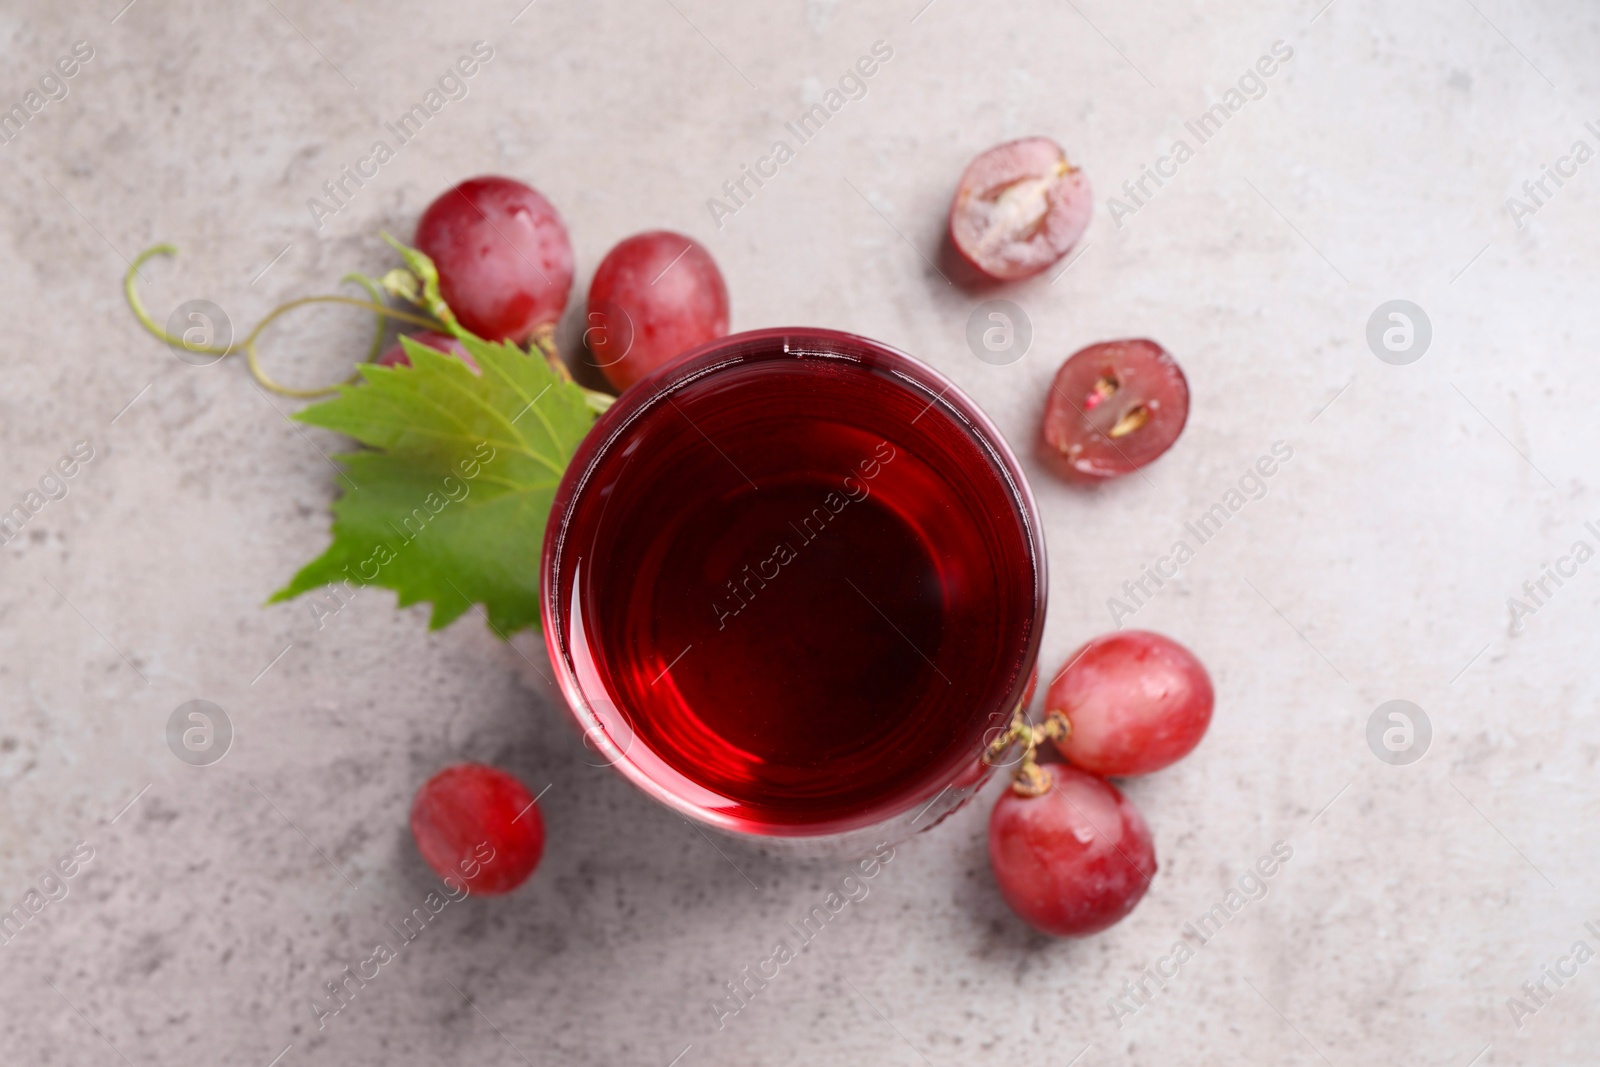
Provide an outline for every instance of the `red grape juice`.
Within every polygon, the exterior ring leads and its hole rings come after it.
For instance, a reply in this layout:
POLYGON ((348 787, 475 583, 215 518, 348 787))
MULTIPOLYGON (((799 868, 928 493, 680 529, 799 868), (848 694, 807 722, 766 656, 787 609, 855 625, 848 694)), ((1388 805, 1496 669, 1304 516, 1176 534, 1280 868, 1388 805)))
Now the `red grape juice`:
POLYGON ((790 330, 728 337, 634 388, 601 419, 574 459, 557 498, 545 547, 546 633, 570 700, 598 747, 656 797, 727 830, 778 836, 825 834, 869 825, 927 801, 950 784, 981 781, 984 733, 1009 721, 1032 672, 1043 614, 1043 560, 1032 505, 1014 462, 982 416, 945 381, 908 357, 847 334, 790 330))

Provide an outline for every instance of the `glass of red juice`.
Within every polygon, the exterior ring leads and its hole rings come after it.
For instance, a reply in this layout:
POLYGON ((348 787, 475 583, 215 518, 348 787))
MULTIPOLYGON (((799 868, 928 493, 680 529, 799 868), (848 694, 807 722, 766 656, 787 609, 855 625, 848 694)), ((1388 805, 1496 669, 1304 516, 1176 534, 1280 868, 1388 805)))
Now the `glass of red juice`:
POLYGON ((898 839, 932 825, 973 795, 988 773, 982 752, 1031 691, 1046 600, 1045 555, 1034 502, 1014 456, 987 418, 943 376, 909 356, 859 336, 810 328, 753 331, 713 341, 631 388, 598 421, 573 456, 557 491, 542 552, 543 624, 552 663, 588 743, 647 793, 696 822, 740 835, 846 844, 898 839))

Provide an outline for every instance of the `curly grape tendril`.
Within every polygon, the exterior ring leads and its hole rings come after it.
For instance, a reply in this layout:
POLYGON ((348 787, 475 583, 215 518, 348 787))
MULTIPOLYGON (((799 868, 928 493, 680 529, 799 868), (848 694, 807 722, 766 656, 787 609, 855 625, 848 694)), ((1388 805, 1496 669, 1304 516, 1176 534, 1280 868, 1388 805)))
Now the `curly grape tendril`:
MULTIPOLYGON (((386 319, 465 339, 480 340, 458 324, 454 315, 439 296, 436 270, 426 256, 382 234, 400 252, 409 269, 397 268, 377 280, 353 272, 340 280, 360 285, 369 294, 370 301, 332 294, 306 296, 279 305, 264 316, 243 340, 224 347, 196 344, 173 336, 153 320, 138 294, 136 283, 140 266, 155 256, 177 256, 177 247, 163 242, 145 250, 135 258, 124 277, 124 291, 130 308, 138 322, 156 339, 191 353, 224 357, 242 350, 253 378, 265 389, 290 398, 313 399, 333 395, 343 387, 363 380, 359 371, 332 385, 309 389, 290 387, 275 380, 263 368, 256 342, 271 323, 291 310, 314 304, 337 304, 372 312, 376 320, 374 336, 363 362, 371 362, 380 352, 386 319), (431 318, 399 310, 382 303, 386 293, 411 301, 429 311, 431 318)), ((573 381, 555 346, 553 326, 538 332, 531 347, 543 356, 564 383, 573 381)), ((579 386, 589 407, 598 414, 611 406, 615 397, 579 386)))
MULTIPOLYGON (((357 272, 350 272, 340 279, 341 284, 351 282, 360 285, 370 296, 373 304, 381 304, 383 299, 382 293, 376 282, 370 278, 357 272)), ((375 320, 375 328, 374 335, 364 362, 373 362, 381 353, 385 318, 380 314, 375 320)))
MULTIPOLYGON (((242 349, 253 376, 261 386, 277 394, 297 398, 315 398, 334 394, 340 386, 360 380, 359 372, 333 385, 311 389, 300 389, 281 384, 267 374, 261 364, 256 342, 268 326, 280 316, 296 308, 317 303, 332 303, 355 307, 372 312, 377 316, 379 341, 384 319, 390 319, 430 329, 441 330, 440 322, 394 309, 378 303, 332 294, 303 297, 278 306, 268 313, 243 340, 225 347, 194 344, 171 335, 153 320, 138 295, 136 284, 139 267, 156 255, 176 256, 179 252, 172 244, 160 244, 147 249, 136 257, 125 276, 124 287, 126 298, 135 317, 145 329, 159 340, 193 353, 224 357, 242 349)), ((369 279, 358 280, 369 293, 377 294, 369 279)))

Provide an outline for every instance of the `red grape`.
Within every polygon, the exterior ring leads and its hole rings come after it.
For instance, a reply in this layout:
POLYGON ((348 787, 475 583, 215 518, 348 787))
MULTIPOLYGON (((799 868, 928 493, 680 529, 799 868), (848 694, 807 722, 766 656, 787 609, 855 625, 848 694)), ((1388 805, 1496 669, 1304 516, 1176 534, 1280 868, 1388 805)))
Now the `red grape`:
MULTIPOLYGON (((478 366, 460 341, 455 337, 430 331, 420 331, 408 336, 412 342, 432 348, 445 353, 459 356, 474 372, 478 372, 478 366)), ((410 366, 411 362, 398 339, 390 348, 386 350, 373 362, 378 365, 388 367, 397 366, 410 366)))
POLYGON ((430 868, 441 877, 462 880, 474 893, 505 894, 523 883, 538 865, 544 844, 544 824, 533 797, 518 779, 498 769, 480 764, 455 764, 440 771, 417 792, 411 811, 410 826, 419 851, 430 868))
POLYGON ((1062 712, 1071 726, 1067 737, 1054 743, 1063 756, 1078 767, 1098 775, 1125 776, 1145 774, 1167 767, 1193 750, 1209 727, 1214 705, 1214 689, 1205 668, 1188 649, 1166 637, 1146 631, 1126 630, 1096 638, 1081 648, 1047 690, 1046 710, 1062 712))
POLYGON ((996 145, 974 158, 962 174, 949 211, 948 228, 952 245, 980 272, 996 280, 1014 280, 1036 275, 1060 259, 1074 246, 1089 224, 1093 201, 1088 179, 1080 169, 1071 166, 1059 144, 1047 138, 1033 137, 996 145))
POLYGON ((470 179, 440 195, 424 212, 417 226, 416 247, 433 259, 439 274, 441 295, 466 329, 483 338, 524 343, 538 328, 556 323, 565 307, 573 276, 573 253, 566 228, 552 205, 536 190, 511 178, 489 176, 470 179))
POLYGON ((1173 444, 1186 424, 1190 395, 1184 374, 1170 354, 1158 344, 1144 338, 1097 343, 1080 350, 1065 361, 1054 379, 1044 413, 1043 434, 1047 455, 1062 474, 1074 480, 1090 482, 1126 474, 1155 460, 1173 444))
POLYGON ((619 392, 696 345, 726 335, 729 324, 729 301, 724 279, 707 249, 691 238, 668 231, 652 231, 631 236, 614 247, 599 265, 589 288, 585 340, 597 364, 619 392))
POLYGON ((1104 930, 1130 913, 1144 895, 1158 869, 1150 833, 1140 813, 1111 783, 1058 763, 1041 769, 1054 778, 1053 788, 1037 796, 1025 796, 1008 786, 998 800, 990 818, 988 847, 992 870, 1006 903, 1019 917, 1041 932, 1057 936, 1084 936, 1104 930))

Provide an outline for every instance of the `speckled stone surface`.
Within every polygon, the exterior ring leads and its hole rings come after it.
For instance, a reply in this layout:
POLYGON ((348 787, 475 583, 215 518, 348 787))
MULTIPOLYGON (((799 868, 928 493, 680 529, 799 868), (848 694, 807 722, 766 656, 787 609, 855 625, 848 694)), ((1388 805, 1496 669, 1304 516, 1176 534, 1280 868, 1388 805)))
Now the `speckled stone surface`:
MULTIPOLYGON (((739 5, 693 0, 340 3, 75 0, 5 5, 0 110, 20 106, 79 40, 92 52, 1 148, 0 509, 20 504, 80 441, 93 453, 0 551, 0 907, 43 905, 0 949, 0 1062, 73 1065, 748 1064, 1591 1064, 1600 1035, 1599 873, 1588 838, 1600 812, 1594 651, 1600 574, 1596 485, 1600 240, 1600 13, 1586 3, 1487 1, 1113 4, 1105 0, 739 5), (129 257, 161 240, 183 251, 146 267, 152 309, 205 297, 243 329, 276 303, 391 264, 377 230, 408 235, 422 206, 452 181, 483 171, 524 177, 560 207, 575 239, 579 291, 610 244, 642 228, 673 227, 704 240, 729 276, 735 328, 807 323, 861 332, 922 356, 967 389, 1024 455, 1047 527, 1052 580, 1044 669, 1121 616, 1189 643, 1213 671, 1219 710, 1207 740, 1187 762, 1127 788, 1152 824, 1162 872, 1132 918, 1088 942, 1047 942, 1008 916, 986 869, 983 799, 907 844, 808 948, 722 1024, 711 1004, 845 873, 713 842, 595 766, 533 668, 548 669, 536 638, 505 647, 471 616, 437 634, 379 590, 364 593, 322 627, 304 602, 262 607, 265 596, 326 543, 335 437, 286 422, 295 403, 260 393, 236 361, 189 367, 132 322, 118 288, 129 257), (333 1016, 311 1006, 431 891, 403 824, 410 793, 435 767, 461 758, 497 762, 541 790, 550 844, 536 879, 511 898, 452 903, 333 1016), (1036 132, 1058 137, 1101 193, 1094 222, 1067 272, 976 295, 941 277, 940 230, 955 175, 985 145, 1036 132), (1127 334, 1161 339, 1189 372, 1195 406, 1180 445, 1142 475, 1086 493, 1053 481, 1030 452, 1050 374, 1081 344, 1127 334), (479 41, 494 57, 337 212, 315 221, 307 205, 479 41), (738 210, 714 220, 708 203, 881 40, 893 56, 738 210), (1125 592, 1277 443, 1293 453, 1172 579, 1134 600, 1125 592), (987 294, 1014 300, 1032 322, 1031 349, 1005 367, 979 361, 966 343, 967 317, 987 294), (236 733, 222 762, 189 767, 165 743, 169 715, 192 698, 224 707, 236 733), (1375 708, 1412 700, 1432 724, 1424 757, 1405 766, 1380 761, 1367 739, 1375 708), (1432 340, 1405 366, 1375 356, 1368 319, 1397 298, 1422 308, 1432 340), (1252 901, 1228 892, 1277 841, 1293 853, 1252 901), (1220 903, 1229 918, 1202 946, 1184 927, 1220 903), (1188 127, 1221 103, 1204 144, 1188 127)), ((270 335, 267 358, 290 381, 329 379, 364 344, 364 321, 314 312, 270 335)))

